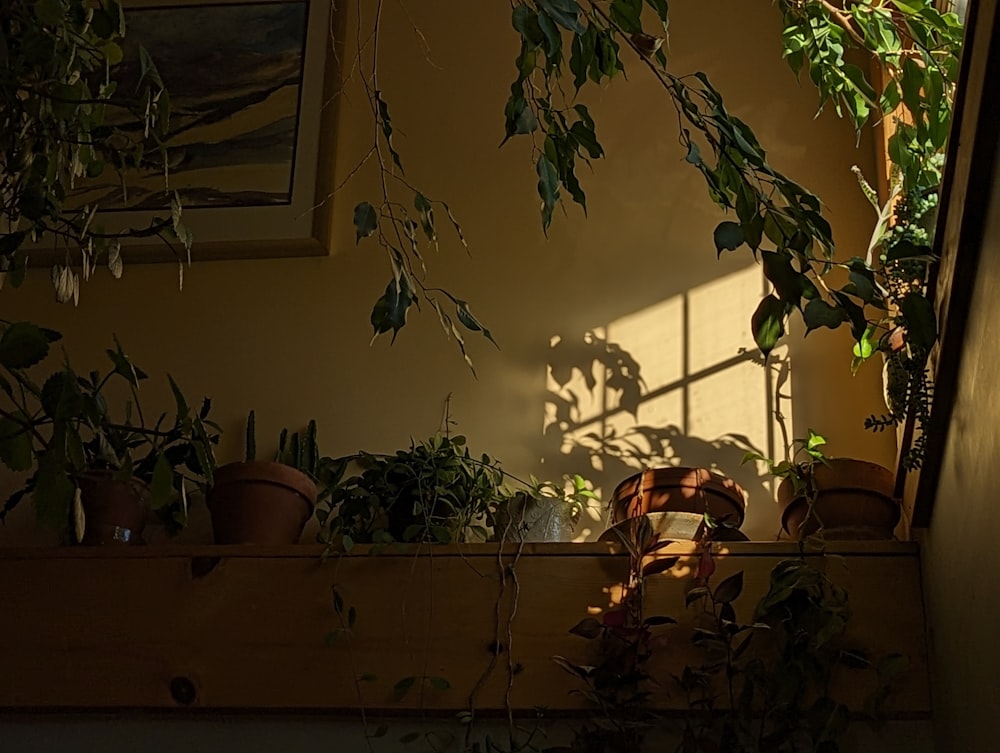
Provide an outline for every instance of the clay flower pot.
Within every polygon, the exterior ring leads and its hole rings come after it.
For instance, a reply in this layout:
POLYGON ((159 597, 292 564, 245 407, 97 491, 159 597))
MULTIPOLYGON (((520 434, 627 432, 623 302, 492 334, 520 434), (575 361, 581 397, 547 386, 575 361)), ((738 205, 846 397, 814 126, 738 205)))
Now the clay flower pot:
MULTIPOLYGON (((142 535, 148 516, 149 487, 139 479, 115 480, 110 471, 94 471, 82 475, 76 479, 81 495, 81 504, 83 509, 82 534, 78 542, 85 545, 143 544, 142 535)), ((78 530, 76 525, 71 525, 71 530, 78 530)))
POLYGON ((744 520, 746 504, 744 491, 735 481, 704 468, 676 467, 663 467, 646 470, 632 476, 620 483, 613 493, 611 503, 614 523, 621 523, 631 518, 654 513, 673 513, 684 514, 678 517, 702 518, 706 512, 716 520, 728 520, 730 524, 738 528, 744 520))
POLYGON ((894 476, 890 470, 871 462, 844 458, 832 458, 826 464, 818 463, 813 468, 813 477, 817 492, 813 507, 814 515, 810 516, 808 503, 803 493, 795 497, 792 483, 786 479, 778 486, 778 501, 781 508, 782 527, 790 536, 800 540, 816 533, 822 524, 824 538, 836 540, 888 540, 893 538, 894 530, 900 519, 900 504, 893 496, 894 476))
POLYGON ((255 461, 231 463, 219 468, 215 473, 213 488, 208 492, 207 502, 211 515, 215 542, 219 544, 239 544, 284 545, 297 543, 308 520, 311 516, 317 497, 317 487, 310 477, 294 468, 280 463, 255 461))

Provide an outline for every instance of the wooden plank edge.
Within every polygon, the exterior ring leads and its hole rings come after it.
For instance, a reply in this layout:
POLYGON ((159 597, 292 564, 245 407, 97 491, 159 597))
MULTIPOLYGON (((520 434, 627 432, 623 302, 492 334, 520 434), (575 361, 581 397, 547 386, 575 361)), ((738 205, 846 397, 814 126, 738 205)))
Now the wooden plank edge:
MULTIPOLYGON (((0 547, 0 560, 47 559, 129 559, 206 557, 215 558, 299 558, 320 560, 325 550, 322 545, 306 544, 282 546, 232 545, 168 545, 88 547, 78 546, 52 547, 0 547)), ((625 556, 624 547, 610 542, 585 542, 581 543, 540 543, 510 544, 482 543, 458 545, 397 545, 373 555, 369 545, 357 545, 348 553, 332 553, 329 557, 409 557, 416 556, 485 558, 525 556, 555 556, 564 557, 625 556)), ((888 541, 839 541, 829 543, 825 550, 808 550, 803 553, 808 558, 827 556, 851 556, 919 557, 918 542, 888 541)), ((726 542, 714 544, 714 550, 719 556, 742 557, 798 557, 800 548, 794 542, 726 542)), ((676 542, 661 553, 682 555, 694 553, 694 542, 676 542)))

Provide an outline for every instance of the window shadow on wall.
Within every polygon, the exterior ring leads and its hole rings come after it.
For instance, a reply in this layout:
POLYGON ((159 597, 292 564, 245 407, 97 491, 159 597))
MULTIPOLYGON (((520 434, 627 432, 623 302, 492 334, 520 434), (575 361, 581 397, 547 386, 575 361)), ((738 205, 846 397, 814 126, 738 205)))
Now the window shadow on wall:
MULTIPOLYGON (((578 473, 592 481, 606 502, 618 483, 644 468, 660 466, 693 466, 711 468, 737 481, 747 493, 748 508, 743 530, 753 539, 775 539, 779 527, 771 480, 762 464, 742 461, 747 452, 780 457, 789 441, 785 412, 790 413, 790 360, 782 349, 765 359, 754 347, 739 343, 748 333, 720 334, 712 327, 713 342, 705 343, 705 329, 692 315, 692 295, 687 293, 592 330, 559 332, 550 338, 541 461, 547 478, 578 473)), ((595 519, 583 534, 590 539, 600 533, 601 523, 595 519)), ((752 270, 754 291, 758 279, 752 270)))

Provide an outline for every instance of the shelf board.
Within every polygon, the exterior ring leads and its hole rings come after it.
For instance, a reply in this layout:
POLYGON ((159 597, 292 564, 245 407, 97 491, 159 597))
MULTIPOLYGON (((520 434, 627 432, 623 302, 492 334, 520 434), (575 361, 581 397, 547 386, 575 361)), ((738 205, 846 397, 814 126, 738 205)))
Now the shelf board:
MULTIPOLYGON (((448 712, 473 707, 484 713, 545 708, 557 713, 586 709, 577 681, 551 660, 556 654, 581 663, 592 661, 596 644, 567 633, 581 618, 598 615, 615 604, 628 569, 628 558, 611 544, 405 546, 370 556, 363 547, 321 561, 321 546, 243 547, 236 546, 0 549, 0 594, 7 616, 0 625, 0 710, 357 710, 448 712), (347 633, 333 607, 334 585, 344 601, 344 618, 352 606, 357 618, 347 633), (447 689, 419 679, 401 699, 392 690, 406 677, 444 678, 447 689)), ((889 704, 891 717, 926 717, 930 704, 918 551, 912 543, 830 545, 838 556, 815 560, 849 590, 852 610, 850 635, 876 652, 902 652, 912 664, 889 704)), ((796 545, 778 542, 722 544, 716 581, 743 569, 745 592, 734 606, 744 618, 766 586, 770 569, 780 560, 797 554, 796 545)), ((646 613, 688 618, 683 596, 690 583, 690 545, 676 545, 679 561, 671 570, 648 579, 646 613)), ((666 675, 694 657, 685 640, 676 639, 653 667, 666 675)), ((860 709, 869 688, 851 672, 839 680, 851 708, 860 709)), ((664 709, 681 709, 679 692, 657 699, 664 709)))

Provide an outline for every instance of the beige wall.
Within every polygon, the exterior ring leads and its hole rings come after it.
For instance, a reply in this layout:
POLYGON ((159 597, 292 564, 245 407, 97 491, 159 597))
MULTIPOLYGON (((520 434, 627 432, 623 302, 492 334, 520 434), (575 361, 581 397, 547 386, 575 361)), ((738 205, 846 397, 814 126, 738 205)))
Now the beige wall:
MULTIPOLYGON (((324 258, 195 263, 179 293, 174 265, 131 265, 118 283, 104 273, 84 286, 78 308, 54 305, 45 270, 34 271, 24 289, 0 293, 0 317, 35 320, 66 332, 66 348, 78 365, 94 366, 115 332, 138 364, 159 378, 168 369, 192 397, 210 394, 227 435, 219 451, 223 461, 240 454, 242 416, 255 407, 262 447, 279 427, 318 418, 324 452, 387 451, 437 430, 446 396, 452 395, 452 414, 476 451, 491 452, 516 473, 556 477, 569 470, 593 476, 608 489, 629 471, 609 460, 604 475, 564 452, 573 445, 556 427, 543 437, 547 403, 553 402, 547 375, 551 337, 576 338, 591 330, 602 332, 640 359, 652 399, 642 408, 637 423, 671 434, 670 450, 685 464, 716 464, 745 483, 751 493, 749 532, 756 538, 773 538, 778 521, 762 477, 739 467, 744 442, 724 435, 739 433, 764 452, 778 433, 769 418, 765 371, 751 360, 728 362, 752 344, 747 324, 763 283, 748 253, 729 254, 716 262, 711 232, 721 218, 677 143, 676 118, 665 97, 635 59, 627 59, 629 79, 587 96, 608 158, 582 173, 590 208, 589 220, 574 205, 557 214, 547 241, 541 233, 528 143, 518 139, 499 150, 503 109, 516 51, 507 3, 444 1, 408 5, 430 46, 431 65, 397 5, 387 3, 381 74, 408 177, 429 195, 450 201, 472 247, 471 259, 450 240, 429 261, 432 280, 468 300, 502 345, 499 351, 469 335, 479 380, 473 378, 429 311, 413 317, 392 348, 385 338, 370 345, 369 310, 390 275, 385 258, 370 242, 354 248, 353 205, 377 194, 377 177, 368 166, 334 200, 332 254, 324 258)), ((670 64, 676 73, 705 69, 738 115, 753 125, 777 167, 810 186, 825 200, 844 256, 863 253, 873 217, 848 168, 856 162, 873 175, 870 142, 857 149, 851 129, 828 112, 815 119, 816 99, 811 87, 798 86, 780 58, 780 25, 774 6, 765 0, 714 0, 672 5, 670 64)), ((861 419, 881 406, 878 368, 851 379, 849 345, 826 331, 790 340, 792 404, 781 403, 793 437, 811 427, 832 437, 831 451, 892 464, 891 438, 864 432, 861 419)), ((336 153, 337 176, 344 177, 372 143, 372 126, 355 86, 340 111, 336 153)), ((636 420, 616 412, 599 421, 603 397, 581 393, 583 432, 595 427, 628 429, 636 420)), ((29 532, 26 505, 0 533, 0 543, 52 539, 29 532)), ((147 388, 152 402, 166 405, 167 391, 159 381, 147 388)), ((209 538, 203 519, 186 535, 195 541, 209 538)))

